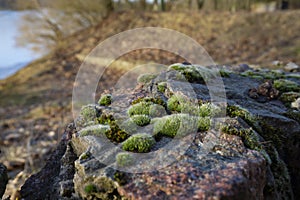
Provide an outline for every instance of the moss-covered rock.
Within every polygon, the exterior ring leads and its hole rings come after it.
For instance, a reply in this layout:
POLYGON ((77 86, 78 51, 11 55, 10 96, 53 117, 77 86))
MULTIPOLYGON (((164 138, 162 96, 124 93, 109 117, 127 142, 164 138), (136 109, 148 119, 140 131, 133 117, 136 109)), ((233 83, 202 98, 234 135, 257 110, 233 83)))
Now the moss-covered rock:
POLYGON ((164 136, 169 137, 175 137, 175 136, 179 137, 184 136, 187 134, 197 131, 198 123, 198 117, 187 115, 189 114, 175 114, 171 115, 165 116, 154 121, 154 128, 153 132, 156 137, 164 136))
POLYGON ((98 102, 99 105, 104 106, 109 106, 112 102, 112 95, 110 94, 105 94, 103 95, 102 95, 98 102))
POLYGON ((174 95, 173 96, 169 98, 167 102, 167 106, 168 110, 172 111, 181 112, 181 104, 183 103, 183 99, 180 96, 174 95))
POLYGON ((166 108, 162 106, 157 104, 154 104, 150 106, 149 113, 150 117, 154 117, 153 118, 157 117, 161 117, 166 115, 167 114, 165 109, 166 108))
POLYGON ((118 153, 116 156, 116 162, 118 166, 123 167, 129 166, 134 164, 134 160, 133 156, 129 153, 125 152, 120 152, 122 153, 118 153))
POLYGON ((90 126, 83 129, 79 132, 79 134, 81 137, 91 135, 101 137, 101 136, 105 136, 106 133, 110 130, 110 126, 106 125, 93 125, 95 126, 90 126))
POLYGON ((202 104, 199 108, 199 116, 202 117, 214 117, 221 113, 221 108, 211 103, 206 103, 202 104))
POLYGON ((160 82, 159 84, 158 82, 157 88, 159 92, 164 93, 167 88, 167 82, 160 82))
POLYGON ((275 80, 274 83, 274 87, 277 89, 281 92, 300 92, 300 85, 293 81, 288 80, 284 79, 278 79, 280 80, 275 80))
POLYGON ((199 70, 196 66, 192 65, 186 65, 178 63, 179 64, 174 64, 170 66, 169 66, 168 70, 175 70, 181 73, 185 77, 186 81, 193 83, 197 82, 198 83, 204 83, 204 80, 202 76, 199 72, 199 70))
POLYGON ((300 97, 300 93, 298 92, 286 92, 282 93, 279 99, 283 102, 285 103, 285 105, 290 107, 290 103, 291 103, 296 100, 296 99, 300 97))
POLYGON ((154 104, 151 102, 141 102, 136 104, 135 104, 130 107, 129 107, 128 111, 128 115, 130 116, 137 115, 149 115, 150 106, 154 104))
POLYGON ((133 135, 126 140, 122 143, 122 149, 126 151, 128 151, 140 153, 146 153, 150 151, 155 142, 154 138, 150 135, 145 133, 140 133, 133 135))
POLYGON ((283 78, 285 78, 285 73, 279 70, 265 70, 259 69, 257 70, 248 70, 240 74, 243 76, 250 77, 262 80, 265 79, 269 80, 273 80, 283 78))
POLYGON ((211 122, 212 122, 210 117, 199 117, 198 120, 198 131, 202 132, 204 131, 208 131, 211 127, 211 122))
POLYGON ((149 124, 151 120, 151 118, 147 115, 133 115, 132 117, 131 115, 131 120, 136 124, 139 126, 145 126, 149 124))
POLYGON ((80 111, 80 116, 82 120, 82 124, 83 126, 92 125, 96 123, 97 121, 97 117, 101 114, 101 110, 95 105, 85 105, 87 106, 83 106, 80 111))
POLYGON ((146 84, 150 82, 157 77, 157 74, 153 74, 147 73, 149 74, 144 74, 140 75, 137 79, 137 82, 142 84, 146 84))

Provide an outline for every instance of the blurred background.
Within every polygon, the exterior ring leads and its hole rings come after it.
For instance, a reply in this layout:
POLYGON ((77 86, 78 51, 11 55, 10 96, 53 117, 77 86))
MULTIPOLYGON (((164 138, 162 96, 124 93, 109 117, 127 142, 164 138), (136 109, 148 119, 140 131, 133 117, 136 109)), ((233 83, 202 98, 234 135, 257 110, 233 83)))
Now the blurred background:
MULTIPOLYGON (((217 64, 224 65, 232 65, 247 64, 259 68, 270 68, 283 69, 287 65, 297 67, 300 63, 300 0, 123 0, 0 0, 0 121, 0 161, 8 167, 10 181, 4 198, 18 199, 18 192, 25 179, 40 169, 55 147, 68 123, 72 122, 71 106, 73 85, 78 70, 84 59, 95 46, 109 37, 126 30, 141 27, 151 26, 168 28, 179 31, 194 39, 204 47, 217 64)), ((114 66, 105 72, 99 83, 97 97, 104 90, 114 85, 120 77, 127 70, 138 64, 153 63, 170 64, 184 61, 179 55, 152 49, 142 49, 133 51, 119 58, 114 66)))

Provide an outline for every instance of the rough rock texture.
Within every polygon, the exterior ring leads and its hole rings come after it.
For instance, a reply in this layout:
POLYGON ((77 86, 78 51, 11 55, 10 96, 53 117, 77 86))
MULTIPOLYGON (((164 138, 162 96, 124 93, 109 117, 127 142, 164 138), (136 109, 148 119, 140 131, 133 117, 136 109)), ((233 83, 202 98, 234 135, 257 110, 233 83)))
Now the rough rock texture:
POLYGON ((0 162, 0 199, 1 199, 5 191, 6 187, 6 185, 8 182, 7 168, 2 164, 0 162))
POLYGON ((69 146, 70 137, 72 134, 73 128, 71 124, 66 130, 62 138, 62 139, 42 170, 36 174, 32 175, 24 184, 21 189, 21 193, 22 199, 65 199, 77 199, 72 197, 74 185, 72 180, 75 172, 74 169, 74 162, 77 157, 72 151, 70 144, 69 146))
POLYGON ((43 170, 29 179, 22 188, 21 194, 24 199, 61 199, 65 198, 98 199, 236 199, 300 199, 300 164, 299 160, 300 112, 291 105, 297 98, 294 94, 300 91, 300 81, 299 74, 282 72, 277 70, 251 70, 244 66, 232 68, 218 66, 226 91, 225 113, 220 109, 224 104, 222 97, 222 88, 217 85, 206 85, 214 83, 217 79, 211 71, 198 66, 177 64, 172 66, 166 71, 152 77, 134 90, 117 91, 112 96, 112 104, 104 106, 94 105, 85 106, 76 122, 76 131, 66 131, 73 136, 70 144, 64 139, 43 170), (152 144, 150 153, 138 153, 141 143, 136 143, 127 151, 122 150, 123 142, 136 133, 146 133, 154 137, 156 142, 152 144), (136 127, 130 116, 135 114, 135 119, 144 119, 146 115, 151 118, 150 124, 136 127), (274 83, 275 80, 289 80, 288 84, 274 83), (166 109, 162 116, 158 109, 153 112, 153 107, 166 109), (116 159, 121 151, 125 159, 116 159), (216 108, 208 102, 216 103, 216 108), (211 90, 215 92, 211 98, 211 90))

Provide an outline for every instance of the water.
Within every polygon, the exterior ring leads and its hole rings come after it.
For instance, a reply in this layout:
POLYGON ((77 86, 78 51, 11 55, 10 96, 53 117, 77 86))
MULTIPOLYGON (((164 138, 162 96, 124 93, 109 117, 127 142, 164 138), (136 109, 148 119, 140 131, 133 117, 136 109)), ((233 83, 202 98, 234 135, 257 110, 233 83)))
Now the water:
POLYGON ((30 62, 42 55, 35 53, 28 49, 16 46, 16 37, 18 34, 18 29, 19 21, 24 13, 25 12, 19 11, 0 11, 0 79, 3 79, 15 73, 16 71, 25 66, 30 62))

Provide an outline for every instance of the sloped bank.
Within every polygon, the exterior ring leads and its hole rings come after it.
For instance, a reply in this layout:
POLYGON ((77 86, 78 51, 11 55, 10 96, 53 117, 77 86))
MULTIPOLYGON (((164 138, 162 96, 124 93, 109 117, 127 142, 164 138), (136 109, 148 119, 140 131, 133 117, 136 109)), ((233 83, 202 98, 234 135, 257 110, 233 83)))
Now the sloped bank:
POLYGON ((211 102, 210 92, 206 83, 217 78, 212 70, 194 65, 174 64, 165 72, 155 75, 142 75, 138 80, 139 87, 133 91, 121 91, 103 95, 97 104, 83 106, 74 127, 70 125, 59 147, 43 170, 27 180, 20 193, 24 199, 158 199, 212 199, 295 199, 299 198, 299 155, 300 113, 296 103, 300 93, 300 78, 298 73, 286 73, 276 70, 251 70, 243 69, 241 74, 223 68, 218 72, 222 77, 226 91, 226 105, 222 102, 211 102))

